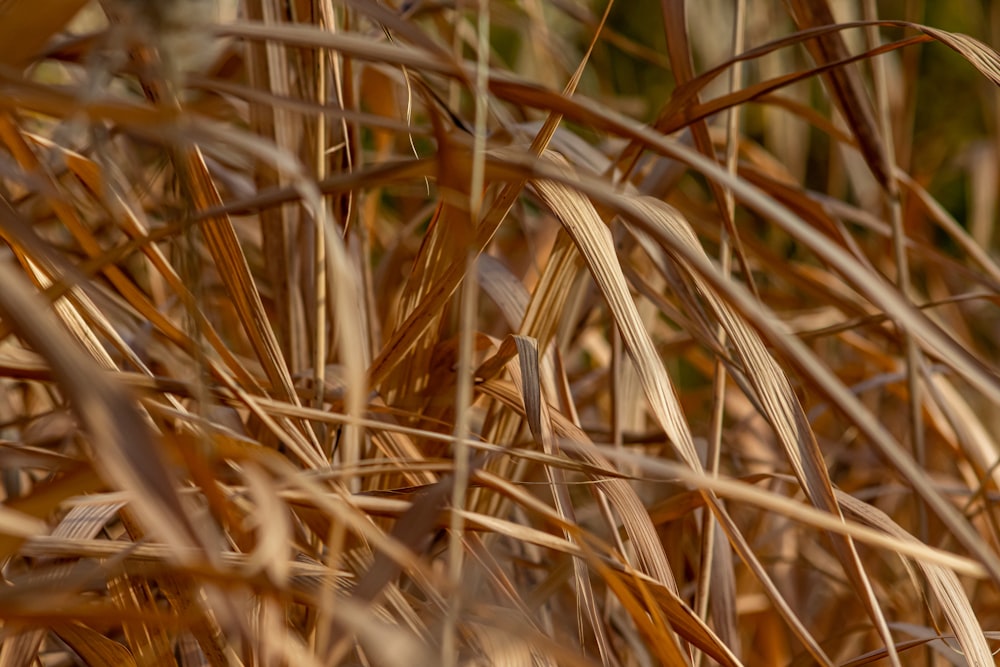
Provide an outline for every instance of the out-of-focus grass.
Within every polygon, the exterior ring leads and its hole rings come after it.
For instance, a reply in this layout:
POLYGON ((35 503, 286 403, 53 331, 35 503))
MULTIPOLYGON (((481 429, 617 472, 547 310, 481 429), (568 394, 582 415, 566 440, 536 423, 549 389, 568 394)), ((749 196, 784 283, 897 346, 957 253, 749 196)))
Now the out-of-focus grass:
POLYGON ((573 2, 225 2, 207 25, 190 20, 208 6, 69 0, 38 5, 17 0, 0 5, 0 436, 1 507, 0 665, 619 665, 992 664, 998 619, 997 325, 1000 267, 993 261, 998 161, 999 11, 981 3, 762 1, 573 2))

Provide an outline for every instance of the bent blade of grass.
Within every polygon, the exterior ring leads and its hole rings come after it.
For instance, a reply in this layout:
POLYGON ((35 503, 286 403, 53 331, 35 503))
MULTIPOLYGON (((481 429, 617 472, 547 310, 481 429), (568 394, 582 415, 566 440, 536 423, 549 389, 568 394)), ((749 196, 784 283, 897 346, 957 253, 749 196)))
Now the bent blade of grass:
MULTIPOLYGON (((578 248, 608 303, 638 372, 652 409, 675 449, 684 461, 694 469, 700 469, 701 465, 695 449, 689 427, 683 414, 672 383, 642 323, 619 266, 616 251, 609 231, 592 205, 575 190, 552 181, 539 180, 533 184, 548 207, 558 217, 578 248)), ((542 159, 565 170, 567 180, 571 180, 573 173, 565 159, 546 154, 542 159)))
MULTIPOLYGON (((639 139, 649 146, 682 160, 706 175, 724 181, 745 204, 762 213, 802 242, 839 272, 860 292, 891 317, 913 331, 929 354, 939 358, 995 403, 1000 403, 1000 381, 992 371, 934 324, 914 306, 901 297, 879 277, 875 276, 842 249, 833 245, 781 205, 679 142, 672 141, 610 111, 576 101, 562 105, 569 117, 576 107, 589 106, 586 116, 596 112, 625 135, 639 139)), ((784 328, 769 311, 751 297, 740 285, 721 276, 712 263, 678 245, 672 249, 713 286, 725 300, 810 376, 831 401, 843 410, 860 429, 910 482, 966 548, 980 558, 993 577, 1000 581, 1000 559, 985 546, 963 516, 936 491, 924 471, 918 468, 886 429, 801 341, 786 334, 784 328)), ((597 201, 614 208, 642 227, 649 224, 629 197, 611 191, 603 181, 578 173, 570 178, 564 168, 553 168, 544 162, 531 161, 504 151, 502 160, 508 169, 519 163, 538 177, 569 183, 597 201)))
MULTIPOLYGON (((762 393, 758 388, 758 393, 768 407, 768 411, 772 419, 776 419, 775 426, 782 438, 793 462, 799 462, 798 471, 803 482, 810 489, 814 502, 826 507, 836 514, 839 514, 835 500, 831 501, 832 490, 827 477, 806 420, 800 409, 796 411, 794 407, 797 403, 796 399, 786 391, 773 392, 766 389, 762 393), (799 435, 805 436, 805 442, 812 442, 812 447, 806 449, 806 455, 804 459, 799 451, 799 435), (804 460, 805 468, 801 465, 804 460)), ((607 240, 602 245, 600 232, 589 238, 582 229, 569 227, 571 233, 580 234, 575 238, 590 263, 599 284, 605 287, 612 285, 612 290, 616 282, 610 269, 611 265, 617 262, 605 229, 595 213, 584 212, 582 219, 597 221, 593 229, 603 229, 607 240), (606 259, 594 259, 600 257, 600 251, 593 250, 605 246, 604 254, 606 259), (607 262, 607 266, 603 266, 598 262, 607 262), (588 248, 586 244, 595 244, 588 248)), ((859 594, 865 602, 890 651, 890 655, 894 655, 891 646, 892 641, 866 575, 852 543, 847 538, 840 542, 841 550, 840 555, 846 571, 860 589, 859 594)), ((549 204, 558 215, 565 216, 567 211, 573 210, 572 205, 566 208, 560 207, 560 197, 565 197, 563 204, 574 201, 574 196, 569 188, 559 186, 548 191, 549 204)), ((652 402, 658 400, 664 389, 648 386, 651 377, 665 375, 656 354, 646 357, 654 364, 660 365, 660 372, 650 371, 649 366, 640 369, 640 377, 644 369, 647 395, 652 402)), ((660 423, 673 438, 677 432, 683 434, 685 426, 682 415, 679 422, 674 422, 667 403, 661 403, 659 418, 665 415, 669 418, 660 423), (676 427, 678 423, 682 426, 679 431, 676 427)), ((627 295, 623 279, 619 278, 625 296, 616 302, 613 294, 606 294, 613 311, 617 308, 627 315, 622 320, 626 320, 630 305, 634 308, 627 295)), ((683 446, 679 448, 681 454, 696 471, 701 469, 691 444, 687 452, 683 446)), ((743 354, 749 354, 751 359, 758 358, 762 348, 759 343, 743 350, 743 354)), ((780 372, 772 368, 769 376, 776 381, 781 378, 780 372)), ((542 181, 536 186, 544 197, 547 193, 542 181)), ((688 255, 700 256, 700 245, 697 251, 692 251, 688 246, 688 255)), ((565 175, 559 180, 567 180, 564 165, 554 171, 563 171, 565 175)), ((668 244, 676 250, 678 245, 684 245, 675 241, 668 244)), ((626 335, 626 342, 630 344, 637 342, 635 336, 631 341, 626 335)), ((638 215, 649 225, 648 215, 638 215)), ((674 397, 675 412, 679 415, 679 408, 674 397)), ((579 210, 586 211, 588 207, 584 205, 579 210)), ((567 223, 583 224, 578 220, 567 223)), ((606 191, 606 186, 597 186, 602 190, 606 191)), ((702 261, 707 264, 707 258, 701 257, 702 261)), ((763 358, 770 359, 765 352, 763 358)), ((667 380, 666 387, 671 386, 667 380)), ((633 200, 631 206, 636 207, 633 200)))
MULTIPOLYGON (((967 599, 960 589, 955 587, 955 581, 953 575, 946 577, 936 570, 929 572, 925 570, 933 589, 953 624, 958 624, 962 625, 962 630, 955 629, 964 647, 981 656, 986 644, 977 625, 973 630, 969 625, 969 620, 971 616, 971 607, 967 599)), ((759 343, 748 340, 746 334, 752 334, 750 329, 743 330, 741 337, 740 331, 729 329, 735 344, 744 343, 750 343, 752 347, 759 347, 759 343)), ((747 374, 752 383, 767 375, 755 371, 751 368, 747 374)), ((659 202, 645 200, 652 209, 665 209, 665 205, 659 202)), ((701 248, 697 244, 697 240, 692 237, 687 240, 695 253, 701 248)), ((721 302, 711 298, 709 300, 717 309, 721 306, 724 310, 728 310, 728 306, 721 302)), ((888 643, 892 640, 888 638, 886 646, 890 656, 894 653, 894 647, 888 643)), ((843 502, 844 494, 838 494, 838 508, 843 502)), ((858 511, 858 506, 865 507, 858 502, 854 500, 854 512, 858 511)), ((726 322, 731 320, 730 316, 723 318, 720 312, 720 321, 726 322)), ((656 212, 650 212, 649 217, 654 217, 656 212)), ((819 469, 819 472, 825 473, 825 469, 819 469)), ((826 486, 832 491, 832 487, 826 486)), ((829 485, 828 479, 825 484, 829 485)), ((870 604, 874 603, 873 599, 870 604)))
MULTIPOLYGON (((782 445, 803 488, 813 504, 839 518, 841 514, 822 454, 805 414, 789 382, 756 333, 694 272, 689 272, 698 292, 709 305, 742 363, 744 376, 752 387, 764 414, 782 445)), ((833 538, 839 560, 863 601, 888 650, 892 663, 899 663, 893 648, 894 643, 868 576, 850 537, 833 538)), ((659 236, 671 248, 686 245, 691 254, 702 253, 703 260, 708 261, 698 239, 686 221, 676 210, 661 201, 644 197, 633 200, 637 207, 644 211, 644 219, 659 227, 659 236)), ((675 291, 682 291, 684 286, 675 286, 675 291)), ((669 267, 665 267, 665 275, 670 276, 669 267)))
MULTIPOLYGON (((545 287, 537 288, 531 295, 527 308, 522 311, 522 320, 516 333, 534 338, 542 349, 549 349, 558 319, 556 314, 561 312, 569 291, 570 274, 576 275, 578 268, 575 253, 569 252, 568 242, 560 236, 555 250, 551 252, 541 281, 545 287)), ((499 224, 504 220, 527 182, 523 177, 505 183, 485 215, 481 229, 491 236, 499 224)), ((533 155, 541 155, 551 143, 561 137, 573 137, 567 131, 559 132, 563 116, 555 110, 548 110, 545 119, 536 130, 531 128, 533 135, 529 149, 533 155)), ((574 95, 609 17, 614 2, 609 2, 590 39, 586 50, 569 80, 563 88, 563 95, 574 95)), ((501 415, 497 422, 486 435, 489 439, 505 442, 513 438, 521 423, 510 412, 501 415)), ((544 380, 546 390, 552 390, 552 379, 547 365, 544 380)), ((586 147, 583 141, 570 142, 586 147)), ((506 128, 510 131, 515 129, 508 123, 506 128)), ((492 82, 492 72, 486 80, 492 82)))
MULTIPOLYGON (((593 206, 575 189, 564 184, 574 179, 573 173, 564 160, 547 153, 540 162, 563 174, 562 178, 549 180, 537 179, 533 184, 545 202, 562 223, 586 261, 611 310, 622 335, 654 415, 678 454, 692 469, 701 471, 701 464, 688 426, 670 380, 635 307, 620 267, 610 233, 593 206)), ((830 663, 815 641, 789 609, 761 569, 758 573, 787 620, 808 649, 824 664, 830 663)), ((745 559, 757 560, 736 535, 735 527, 719 505, 713 501, 712 508, 724 521, 727 532, 745 559)), ((640 526, 645 528, 650 520, 644 509, 639 509, 642 519, 640 526)), ((607 192, 611 191, 605 184, 599 187, 607 192)))
MULTIPOLYGON (((570 239, 565 234, 559 233, 538 283, 519 312, 510 312, 518 319, 511 327, 522 335, 529 336, 536 340, 541 348, 548 349, 554 340, 559 323, 564 316, 566 304, 572 292, 571 288, 581 268, 578 254, 573 251, 570 239)), ((498 442, 509 441, 520 427, 520 421, 504 416, 486 436, 498 442)), ((544 378, 548 391, 550 378, 547 372, 544 378)))
POLYGON ((914 24, 913 27, 930 36, 956 51, 979 71, 990 79, 995 85, 1000 86, 1000 56, 995 49, 979 40, 964 34, 946 31, 928 26, 914 24))
MULTIPOLYGON (((948 620, 966 658, 971 665, 989 665, 993 658, 977 616, 955 572, 939 565, 917 560, 943 613, 948 620)), ((838 491, 837 496, 842 507, 862 521, 902 541, 921 544, 917 539, 907 532, 882 511, 847 494, 838 491)))

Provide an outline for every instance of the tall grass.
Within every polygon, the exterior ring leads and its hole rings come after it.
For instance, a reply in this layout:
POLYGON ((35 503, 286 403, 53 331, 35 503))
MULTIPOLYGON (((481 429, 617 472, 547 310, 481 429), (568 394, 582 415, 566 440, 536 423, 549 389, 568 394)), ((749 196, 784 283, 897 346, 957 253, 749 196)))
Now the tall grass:
POLYGON ((436 2, 135 0, 0 2, 0 494, 0 665, 731 665, 992 664, 1000 618, 998 371, 1000 268, 993 257, 998 177, 999 8, 967 0, 946 3, 802 0, 436 2))

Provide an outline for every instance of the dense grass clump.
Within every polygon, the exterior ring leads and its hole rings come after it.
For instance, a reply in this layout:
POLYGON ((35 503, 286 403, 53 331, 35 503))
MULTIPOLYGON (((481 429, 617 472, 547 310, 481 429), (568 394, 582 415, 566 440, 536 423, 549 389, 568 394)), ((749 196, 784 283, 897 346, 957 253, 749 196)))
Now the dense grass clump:
POLYGON ((0 612, 0 667, 39 665, 514 665, 991 665, 1000 623, 998 352, 1000 268, 994 257, 1000 146, 999 7, 967 0, 946 3, 802 0, 404 2, 228 0, 0 1, 0 612))

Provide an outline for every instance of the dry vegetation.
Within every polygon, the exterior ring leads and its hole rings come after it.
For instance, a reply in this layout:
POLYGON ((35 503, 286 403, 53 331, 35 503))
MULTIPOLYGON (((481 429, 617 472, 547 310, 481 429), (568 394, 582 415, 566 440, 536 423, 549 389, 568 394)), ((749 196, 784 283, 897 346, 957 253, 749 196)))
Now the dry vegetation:
POLYGON ((1000 148, 1000 58, 987 44, 1000 38, 1000 8, 987 1, 703 0, 638 1, 530 0, 382 3, 371 0, 245 0, 194 26, 209 0, 7 0, 0 3, 0 563, 0 665, 526 665, 991 665, 1000 623, 998 349, 1000 267, 993 258, 1000 148))

